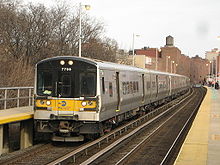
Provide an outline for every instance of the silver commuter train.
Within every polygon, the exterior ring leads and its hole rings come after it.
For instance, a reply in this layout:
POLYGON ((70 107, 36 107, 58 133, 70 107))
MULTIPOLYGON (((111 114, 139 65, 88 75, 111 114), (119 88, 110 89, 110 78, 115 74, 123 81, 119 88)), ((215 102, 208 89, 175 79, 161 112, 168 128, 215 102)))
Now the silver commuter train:
POLYGON ((70 56, 61 56, 43 60, 36 64, 35 89, 35 108, 34 119, 37 132, 48 133, 53 133, 52 140, 57 141, 83 141, 85 136, 88 137, 102 134, 110 130, 113 125, 145 111, 150 107, 157 105, 172 99, 174 97, 185 92, 190 86, 190 81, 188 77, 180 75, 138 68, 130 66, 95 60, 70 56))

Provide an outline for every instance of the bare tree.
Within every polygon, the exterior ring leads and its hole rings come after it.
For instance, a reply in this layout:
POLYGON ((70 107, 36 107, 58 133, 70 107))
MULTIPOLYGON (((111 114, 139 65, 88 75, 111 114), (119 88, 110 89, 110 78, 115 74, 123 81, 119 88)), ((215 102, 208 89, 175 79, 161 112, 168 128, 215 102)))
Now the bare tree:
POLYGON ((15 4, 14 3, 4 4, 6 3, 1 3, 0 6, 0 27, 1 45, 3 45, 7 55, 17 59, 19 58, 19 56, 23 55, 24 45, 24 38, 23 40, 24 33, 23 29, 25 29, 25 24, 23 23, 24 19, 24 17, 17 12, 17 8, 15 4))
MULTIPOLYGON (((71 12, 67 5, 63 4, 58 4, 56 7, 48 8, 41 4, 36 5, 30 4, 26 6, 22 6, 22 4, 17 1, 9 0, 0 0, 0 60, 4 66, 0 68, 0 73, 8 76, 7 82, 12 85, 17 82, 17 84, 27 84, 31 82, 28 78, 33 76, 33 65, 40 60, 48 57, 66 55, 78 55, 79 39, 79 13, 77 8, 71 12), (16 77, 14 82, 12 79, 17 74, 23 75, 23 71, 27 70, 32 72, 28 73, 29 77, 25 80, 19 81, 16 77), (12 75, 10 77, 6 74, 12 75)), ((116 62, 116 53, 118 49, 118 45, 116 41, 104 36, 104 25, 99 21, 83 13, 82 14, 82 57, 88 57, 102 60, 116 62)), ((1 81, 0 85, 6 83, 1 81)))

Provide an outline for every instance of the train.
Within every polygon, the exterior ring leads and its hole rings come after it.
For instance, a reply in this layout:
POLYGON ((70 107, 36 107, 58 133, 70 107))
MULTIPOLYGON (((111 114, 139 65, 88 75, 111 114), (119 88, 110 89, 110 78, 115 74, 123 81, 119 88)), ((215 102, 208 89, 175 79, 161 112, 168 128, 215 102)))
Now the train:
POLYGON ((190 79, 186 76, 175 74, 151 70, 125 65, 119 64, 93 59, 70 56, 58 56, 42 60, 37 63, 35 68, 34 111, 35 130, 39 133, 46 133, 51 134, 52 141, 84 141, 84 139, 102 135, 120 122, 141 114, 146 113, 153 107, 157 106, 171 100, 187 91, 190 87, 190 79))

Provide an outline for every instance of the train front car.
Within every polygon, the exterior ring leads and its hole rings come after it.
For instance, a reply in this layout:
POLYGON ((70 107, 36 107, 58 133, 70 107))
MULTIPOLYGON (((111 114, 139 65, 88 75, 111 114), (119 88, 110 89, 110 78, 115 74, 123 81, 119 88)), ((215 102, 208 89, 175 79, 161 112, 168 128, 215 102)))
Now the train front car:
POLYGON ((35 90, 35 111, 34 115, 36 130, 38 132, 49 133, 53 134, 52 139, 54 141, 83 141, 84 138, 83 134, 91 134, 93 135, 99 132, 98 114, 98 110, 97 83, 97 67, 95 63, 91 61, 82 58, 72 57, 57 57, 44 60, 40 62, 36 65, 35 90))

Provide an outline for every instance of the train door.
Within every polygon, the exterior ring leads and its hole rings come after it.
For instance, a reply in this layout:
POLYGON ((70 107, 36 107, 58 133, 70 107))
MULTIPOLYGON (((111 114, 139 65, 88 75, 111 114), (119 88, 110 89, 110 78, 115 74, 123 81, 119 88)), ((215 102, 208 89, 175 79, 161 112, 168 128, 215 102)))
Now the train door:
POLYGON ((170 75, 168 81, 169 79, 169 96, 171 96, 171 92, 172 88, 171 83, 171 77, 170 75))
POLYGON ((73 96, 73 87, 74 83, 73 81, 73 77, 71 73, 72 72, 59 72, 58 75, 58 80, 56 85, 57 93, 56 107, 57 109, 58 115, 72 115, 73 113, 74 102, 69 100, 68 98, 72 98, 73 96))
POLYGON ((171 76, 168 76, 168 80, 167 78, 168 84, 167 82, 168 86, 167 84, 168 90, 168 94, 170 97, 171 93, 171 76))
POLYGON ((117 102, 117 110, 120 110, 120 89, 119 76, 119 72, 116 72, 116 88, 117 102))
POLYGON ((159 89, 158 79, 158 75, 156 75, 156 97, 157 99, 159 90, 158 87, 159 89))
POLYGON ((150 102, 152 102, 152 81, 153 77, 152 79, 152 73, 149 73, 147 81, 148 81, 148 83, 147 87, 148 91, 147 90, 149 97, 147 98, 150 98, 150 102))
POLYGON ((142 74, 142 89, 143 87, 142 94, 142 102, 144 102, 145 96, 145 85, 144 74, 142 74))

